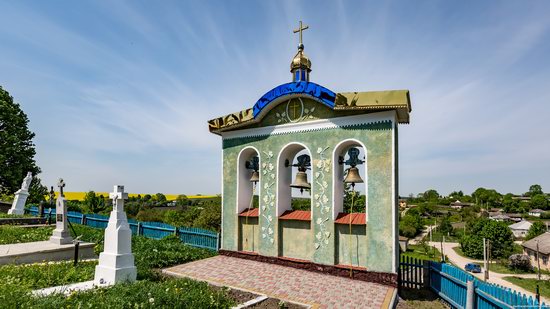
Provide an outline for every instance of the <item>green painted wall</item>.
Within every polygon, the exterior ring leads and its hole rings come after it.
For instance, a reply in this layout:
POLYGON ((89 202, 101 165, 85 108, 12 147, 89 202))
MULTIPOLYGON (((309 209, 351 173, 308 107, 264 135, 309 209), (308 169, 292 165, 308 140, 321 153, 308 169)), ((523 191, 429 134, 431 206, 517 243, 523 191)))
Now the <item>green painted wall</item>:
POLYGON ((313 243, 313 235, 311 227, 311 222, 307 221, 289 220, 279 220, 279 240, 280 244, 279 251, 279 256, 287 257, 305 260, 312 260, 312 255, 314 250, 313 243))
POLYGON ((239 229, 239 251, 258 252, 259 238, 259 227, 258 218, 254 217, 249 217, 248 219, 245 217, 239 217, 240 224, 239 229))
POLYGON ((349 225, 341 224, 335 224, 336 236, 336 264, 345 265, 350 265, 350 255, 351 257, 351 262, 353 266, 367 267, 367 246, 366 225, 352 225, 351 235, 349 229, 349 225))
POLYGON ((366 255, 366 267, 372 271, 392 272, 394 260, 393 250, 395 245, 393 225, 392 213, 396 207, 392 190, 393 166, 393 121, 371 123, 347 128, 335 128, 306 132, 256 137, 223 139, 223 205, 222 248, 228 250, 238 250, 237 223, 236 204, 237 184, 236 180, 237 170, 236 164, 239 152, 246 147, 252 146, 260 150, 260 224, 259 253, 268 256, 279 256, 279 224, 276 215, 276 191, 277 157, 285 145, 294 142, 304 144, 310 151, 312 162, 312 196, 314 197, 312 205, 312 260, 317 263, 326 264, 337 264, 334 224, 332 220, 332 154, 337 144, 346 139, 356 139, 367 147, 367 189, 368 213, 365 245, 368 249, 366 255))

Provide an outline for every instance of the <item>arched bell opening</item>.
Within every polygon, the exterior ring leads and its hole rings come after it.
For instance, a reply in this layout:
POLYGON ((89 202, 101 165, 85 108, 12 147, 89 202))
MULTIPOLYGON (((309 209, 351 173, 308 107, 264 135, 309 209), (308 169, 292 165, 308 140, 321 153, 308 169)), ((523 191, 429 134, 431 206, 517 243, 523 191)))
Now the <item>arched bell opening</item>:
POLYGON ((303 260, 312 260, 313 237, 311 223, 312 186, 310 182, 311 178, 312 160, 311 153, 306 146, 298 143, 293 143, 284 147, 280 153, 278 158, 277 197, 277 205, 276 212, 278 219, 279 228, 278 247, 279 256, 303 260))
POLYGON ((260 158, 259 151, 252 147, 247 147, 241 151, 238 158, 237 195, 237 207, 236 211, 238 218, 238 250, 248 252, 258 252, 259 240, 259 209, 258 205, 260 188, 260 158))
POLYGON ((361 268, 366 267, 367 243, 366 227, 368 218, 368 193, 366 149, 362 143, 356 140, 351 139, 343 141, 336 146, 333 155, 333 200, 333 218, 335 226, 336 242, 335 248, 336 264, 345 265, 350 267, 350 273, 352 268, 358 267, 361 268))

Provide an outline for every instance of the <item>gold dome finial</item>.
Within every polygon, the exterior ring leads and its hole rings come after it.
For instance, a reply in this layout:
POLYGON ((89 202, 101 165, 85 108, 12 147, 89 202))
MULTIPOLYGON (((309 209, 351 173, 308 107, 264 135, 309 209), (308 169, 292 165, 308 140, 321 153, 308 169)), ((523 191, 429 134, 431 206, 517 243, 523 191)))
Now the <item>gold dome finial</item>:
POLYGON ((307 29, 309 29, 309 26, 301 24, 303 23, 300 20, 298 29, 293 30, 293 33, 299 33, 299 39, 298 52, 294 57, 292 61, 290 66, 290 70, 293 75, 293 81, 309 81, 309 72, 311 72, 311 63, 310 59, 306 56, 304 52, 303 36, 302 32, 307 29))

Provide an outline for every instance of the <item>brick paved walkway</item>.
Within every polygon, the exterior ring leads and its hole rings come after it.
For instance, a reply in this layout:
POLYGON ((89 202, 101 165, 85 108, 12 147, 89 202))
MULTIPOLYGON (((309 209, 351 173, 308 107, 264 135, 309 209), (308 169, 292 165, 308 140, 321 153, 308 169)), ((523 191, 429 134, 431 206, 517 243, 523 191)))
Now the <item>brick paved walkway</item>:
POLYGON ((266 295, 270 297, 312 305, 315 308, 388 308, 395 288, 378 284, 318 273, 277 265, 224 256, 216 256, 210 258, 176 266, 163 270, 168 274, 181 277, 186 277, 201 281, 206 281, 213 284, 234 287, 266 295))

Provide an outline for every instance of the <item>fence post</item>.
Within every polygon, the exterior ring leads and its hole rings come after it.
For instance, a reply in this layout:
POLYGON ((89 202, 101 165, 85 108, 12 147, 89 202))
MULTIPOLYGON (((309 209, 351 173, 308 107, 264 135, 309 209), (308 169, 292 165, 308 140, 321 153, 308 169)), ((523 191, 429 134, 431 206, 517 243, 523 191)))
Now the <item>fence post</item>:
POLYGON ((137 225, 137 235, 142 235, 142 227, 141 222, 138 222, 137 225))
POLYGON ((178 228, 176 227, 174 227, 174 235, 177 236, 178 236, 178 228))
POLYGON ((424 288, 428 288, 431 286, 430 281, 430 261, 428 260, 424 260, 423 263, 423 286, 424 288))
POLYGON ((219 232, 217 235, 217 252, 220 248, 221 250, 221 239, 220 235, 221 236, 219 232))
POLYGON ((475 289, 474 280, 469 280, 471 281, 467 281, 467 293, 466 304, 465 308, 468 309, 474 309, 475 307, 475 289))
POLYGON ((84 214, 80 214, 82 215, 81 219, 81 223, 82 225, 86 225, 86 215, 84 214))

